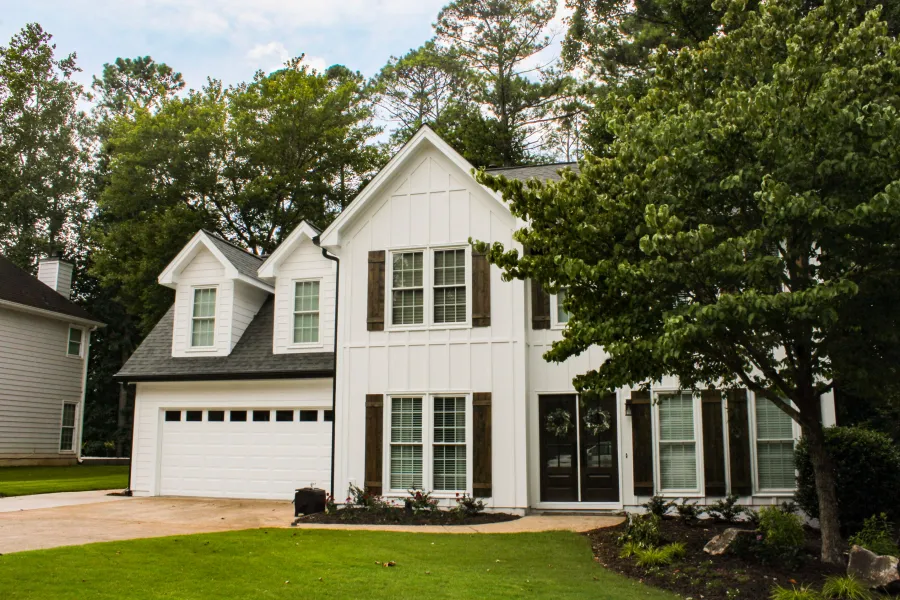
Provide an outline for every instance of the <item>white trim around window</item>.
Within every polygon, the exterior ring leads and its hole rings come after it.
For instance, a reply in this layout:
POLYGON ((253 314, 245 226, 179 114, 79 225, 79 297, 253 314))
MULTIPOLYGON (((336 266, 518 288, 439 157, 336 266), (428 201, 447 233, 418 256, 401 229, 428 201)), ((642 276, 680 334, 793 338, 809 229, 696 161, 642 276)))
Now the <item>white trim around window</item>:
POLYGON ((560 295, 565 296, 565 290, 561 290, 558 294, 551 295, 551 329, 564 329, 569 321, 570 314, 562 308, 560 301, 560 295))
MULTIPOLYGON (((291 317, 289 335, 290 342, 287 347, 292 349, 297 348, 314 348, 323 346, 322 335, 322 277, 318 278, 299 278, 291 280, 291 317), (297 321, 298 315, 311 320, 314 316, 315 326, 315 340, 297 341, 297 321), (315 288, 316 299, 314 308, 307 302, 298 310, 297 293, 300 286, 310 289, 315 288)), ((309 332, 310 327, 303 328, 309 332)))
MULTIPOLYGON (((471 328, 472 292, 471 248, 466 244, 447 245, 406 247, 397 247, 386 250, 385 322, 387 330, 452 329, 471 328), (395 290, 411 292, 421 289, 422 297, 422 319, 420 323, 394 324, 394 255, 403 253, 422 253, 422 266, 421 281, 408 280, 407 284, 395 290), (435 312, 436 291, 465 287, 465 319, 461 321, 437 322, 435 312), (463 283, 452 285, 440 285, 435 275, 436 253, 463 250, 465 269, 463 283)), ((444 273, 448 272, 444 267, 444 273)))
MULTIPOLYGON (((654 488, 661 497, 701 497, 705 495, 704 469, 703 460, 702 415, 700 395, 686 391, 653 389, 652 429, 654 444, 654 488), (673 465, 682 464, 689 465, 692 460, 694 467, 694 481, 692 486, 686 481, 684 476, 668 475, 666 483, 677 482, 665 488, 662 470, 663 461, 673 465), (683 410, 671 413, 671 418, 677 420, 662 426, 661 419, 661 405, 668 398, 677 401, 682 409, 689 401, 691 423, 685 423, 685 414, 683 410), (693 453, 688 451, 693 444, 693 453), (667 439, 663 440, 663 433, 667 439)), ((665 408, 663 418, 669 418, 665 408)))
POLYGON ((189 308, 189 323, 187 351, 208 351, 217 349, 217 331, 219 318, 218 313, 220 302, 217 285, 201 285, 192 287, 191 298, 189 308), (199 323, 204 323, 204 329, 211 321, 211 330, 196 333, 203 336, 203 343, 209 339, 209 343, 195 344, 195 326, 199 323), (202 294, 200 307, 203 313, 198 316, 198 294, 212 290, 212 314, 209 314, 209 294, 202 294))
POLYGON ((385 395, 384 411, 383 472, 385 497, 407 497, 409 489, 433 491, 435 498, 455 498, 457 493, 472 493, 472 394, 467 392, 428 393, 405 392, 385 395), (454 483, 464 483, 463 487, 455 488, 454 483))
POLYGON ((82 358, 84 355, 85 330, 83 328, 72 325, 70 325, 67 334, 67 339, 66 356, 73 358, 82 358), (75 333, 77 339, 73 339, 73 333, 75 333), (73 353, 73 345, 75 351, 73 353))
POLYGON ((761 469, 760 445, 774 446, 791 444, 791 450, 789 455, 786 450, 779 457, 777 451, 771 457, 783 467, 787 463, 794 478, 796 477, 796 470, 792 468, 793 456, 793 449, 800 437, 801 431, 799 424, 769 401, 763 398, 757 398, 756 394, 749 394, 748 408, 750 412, 751 460, 754 495, 774 496, 792 495, 796 490, 796 484, 788 487, 780 486, 766 486, 766 479, 778 479, 779 475, 775 473, 763 476, 761 469), (759 417, 761 413, 774 418, 774 422, 760 426, 759 417), (758 411, 758 402, 769 402, 769 407, 764 408, 760 406, 758 411), (791 438, 788 438, 788 420, 789 424, 791 438))
POLYGON ((77 440, 76 432, 77 428, 77 403, 71 402, 64 402, 62 406, 62 411, 60 425, 60 430, 59 449, 60 453, 75 453, 77 440))

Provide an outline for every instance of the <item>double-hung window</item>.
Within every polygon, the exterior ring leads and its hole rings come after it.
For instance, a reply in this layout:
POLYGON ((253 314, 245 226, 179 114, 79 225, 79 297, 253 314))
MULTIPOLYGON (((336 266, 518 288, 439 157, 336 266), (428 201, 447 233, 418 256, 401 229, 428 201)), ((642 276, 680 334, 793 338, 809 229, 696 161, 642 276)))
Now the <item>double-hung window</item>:
POLYGON ((68 333, 67 355, 71 356, 80 357, 82 354, 82 341, 83 333, 82 329, 75 327, 70 327, 68 333))
POLYGON ((695 490, 698 486, 696 445, 694 419, 694 400, 691 393, 660 394, 658 409, 660 485, 662 491, 695 490))
POLYGON ((397 325, 415 325, 424 323, 424 254, 421 250, 413 252, 396 252, 392 254, 392 324, 397 325))
POLYGON ((564 326, 569 321, 570 315, 568 311, 566 311, 563 305, 566 297, 566 290, 561 288, 555 297, 555 325, 560 326, 564 326))
POLYGON ((60 451, 74 451, 75 429, 76 404, 72 403, 64 403, 61 424, 60 447, 60 451))
POLYGON ((466 258, 464 249, 456 249, 452 250, 438 250, 434 252, 434 324, 466 322, 466 271, 465 264, 466 258))
POLYGON ((210 347, 214 346, 215 334, 216 294, 216 288, 196 288, 194 292, 192 311, 191 334, 191 347, 210 347))
POLYGON ((757 481, 759 490, 787 490, 795 488, 795 469, 793 460, 794 444, 793 419, 770 400, 757 396, 755 402, 756 427, 757 481))
POLYGON ((319 281, 295 281, 294 308, 293 344, 310 344, 319 342, 319 295, 320 285, 319 281))
POLYGON ((390 476, 390 488, 398 490, 423 489, 423 403, 421 397, 396 397, 391 399, 390 476))
POLYGON ((468 399, 464 396, 427 396, 423 397, 391 397, 389 406, 390 416, 390 436, 388 464, 389 487, 392 491, 401 492, 411 489, 432 489, 438 492, 465 492, 468 487, 468 458, 467 409, 468 399))

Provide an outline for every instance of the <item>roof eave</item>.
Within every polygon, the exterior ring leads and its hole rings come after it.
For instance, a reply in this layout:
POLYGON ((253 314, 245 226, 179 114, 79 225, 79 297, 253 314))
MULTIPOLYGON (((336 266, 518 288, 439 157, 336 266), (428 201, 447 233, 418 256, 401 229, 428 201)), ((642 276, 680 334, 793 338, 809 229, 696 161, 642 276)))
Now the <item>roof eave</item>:
POLYGON ((76 324, 81 325, 99 328, 106 327, 105 323, 91 319, 75 316, 60 312, 40 308, 0 299, 0 307, 45 317, 76 324))
POLYGON ((334 374, 334 369, 325 369, 323 370, 297 371, 255 371, 224 373, 194 373, 133 375, 118 373, 113 376, 114 380, 128 383, 159 382, 215 381, 281 379, 311 379, 332 378, 334 374))

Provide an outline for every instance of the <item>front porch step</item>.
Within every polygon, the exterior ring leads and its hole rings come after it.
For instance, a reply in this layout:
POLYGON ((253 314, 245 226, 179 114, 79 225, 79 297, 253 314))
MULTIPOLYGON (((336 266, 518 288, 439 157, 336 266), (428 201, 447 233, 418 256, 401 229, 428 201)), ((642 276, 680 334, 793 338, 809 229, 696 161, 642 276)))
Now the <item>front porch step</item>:
POLYGON ((625 511, 618 509, 586 509, 582 510, 562 509, 530 509, 526 515, 543 516, 625 516, 625 511))

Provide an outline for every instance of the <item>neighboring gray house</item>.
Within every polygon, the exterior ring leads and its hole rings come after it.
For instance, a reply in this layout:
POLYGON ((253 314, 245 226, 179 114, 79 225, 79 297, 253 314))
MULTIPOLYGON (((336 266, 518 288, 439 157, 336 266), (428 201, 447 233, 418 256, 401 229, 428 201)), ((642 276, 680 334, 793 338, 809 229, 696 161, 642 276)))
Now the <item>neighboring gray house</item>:
POLYGON ((0 254, 0 465, 74 464, 80 455, 86 377, 91 332, 104 325, 70 300, 73 265, 56 257, 40 259, 37 279, 0 254))

